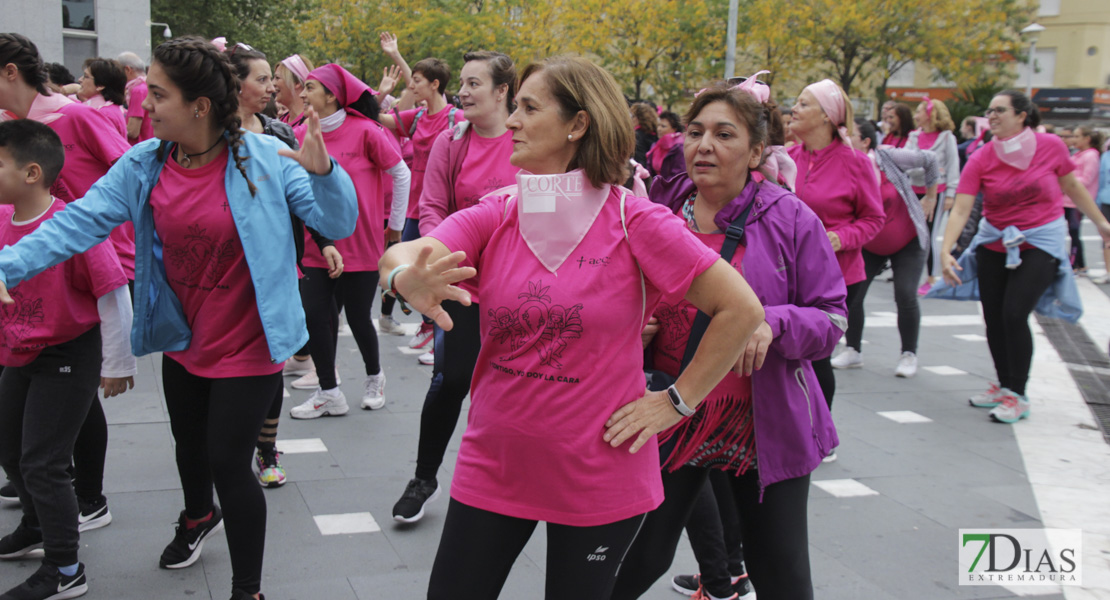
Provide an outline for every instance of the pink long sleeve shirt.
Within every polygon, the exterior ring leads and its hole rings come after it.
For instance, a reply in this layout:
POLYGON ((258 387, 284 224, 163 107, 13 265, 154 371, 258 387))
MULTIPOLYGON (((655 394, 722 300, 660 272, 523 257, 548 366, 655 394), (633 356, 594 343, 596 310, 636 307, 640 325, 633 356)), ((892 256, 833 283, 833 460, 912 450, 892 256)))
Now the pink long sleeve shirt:
POLYGON ((835 253, 847 286, 866 279, 861 248, 875 237, 883 227, 885 219, 878 181, 869 158, 835 139, 830 145, 818 151, 809 151, 799 144, 788 149, 788 153, 797 165, 796 195, 816 213, 827 231, 836 233, 840 237, 841 249, 835 253))

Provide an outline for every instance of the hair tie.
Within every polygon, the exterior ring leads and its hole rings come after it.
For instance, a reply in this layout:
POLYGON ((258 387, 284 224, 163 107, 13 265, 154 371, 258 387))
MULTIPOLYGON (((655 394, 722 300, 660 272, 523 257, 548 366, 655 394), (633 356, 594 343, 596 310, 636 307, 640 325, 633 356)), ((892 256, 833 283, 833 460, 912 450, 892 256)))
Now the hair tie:
POLYGON ((926 94, 923 98, 923 102, 925 105, 925 110, 927 115, 931 120, 933 114, 934 108, 934 104, 932 99, 926 94))

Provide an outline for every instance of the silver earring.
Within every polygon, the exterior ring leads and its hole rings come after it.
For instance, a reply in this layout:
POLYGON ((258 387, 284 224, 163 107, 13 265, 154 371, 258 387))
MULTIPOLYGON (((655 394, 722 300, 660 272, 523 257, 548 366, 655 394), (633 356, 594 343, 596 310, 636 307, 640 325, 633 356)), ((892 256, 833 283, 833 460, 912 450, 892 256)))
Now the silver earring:
POLYGON ((196 118, 200 118, 199 110, 197 109, 195 109, 194 113, 194 117, 196 118))
POLYGON ((569 133, 567 137, 568 141, 573 141, 573 136, 570 134, 569 133))

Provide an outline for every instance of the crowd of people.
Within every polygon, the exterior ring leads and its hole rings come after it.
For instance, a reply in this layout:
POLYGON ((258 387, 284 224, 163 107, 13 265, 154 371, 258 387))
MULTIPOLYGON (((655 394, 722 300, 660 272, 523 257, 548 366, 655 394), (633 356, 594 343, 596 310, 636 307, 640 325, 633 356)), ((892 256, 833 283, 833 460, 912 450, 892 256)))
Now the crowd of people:
POLYGON ((432 369, 420 421, 416 469, 392 511, 397 523, 417 523, 441 492, 438 474, 467 396, 472 400, 426 597, 495 599, 539 521, 547 524, 546 598, 638 599, 669 569, 685 527, 700 573, 673 576, 673 587, 700 600, 813 598, 806 512, 811 473, 836 458, 835 369, 861 368, 865 297, 876 276, 891 268, 901 349, 894 375, 916 375, 922 296, 980 301, 998 382, 968 401, 1002 424, 1030 417, 1031 311, 1075 321, 1081 314, 1074 278, 1088 273, 1079 230, 1084 215, 1110 243, 1110 159, 1100 133, 1088 125, 1045 132, 1037 107, 1019 90, 997 93, 985 115, 955 125, 944 102, 887 103, 878 122, 856 117, 848 94, 828 78, 803 87, 790 108, 779 107, 760 75, 709 84, 691 97, 683 115, 626 99, 612 75, 583 57, 554 57, 520 68, 501 51, 468 51, 457 79, 440 57, 407 63, 393 34, 381 33, 381 50, 392 62, 375 89, 341 66, 294 55, 277 60, 242 42, 183 37, 159 45, 148 62, 133 53, 87 60, 77 81, 60 65, 46 65, 30 38, 0 33, 0 278, 0 462, 9 480, 0 500, 22 505, 19 527, 0 539, 0 561, 43 550, 42 566, 0 600, 57 600, 84 595, 90 584, 78 555, 80 532, 111 524, 102 485, 109 432, 100 399, 126 393, 137 374, 135 357, 158 351, 183 498, 174 535, 158 561, 165 570, 191 567, 214 532, 226 530, 233 600, 260 598, 267 519, 263 489, 288 482, 277 448, 287 375, 312 395, 288 410, 295 420, 348 414, 335 359, 340 327, 352 333, 363 365, 361 409, 378 410, 387 404, 378 335, 406 335, 393 310, 423 316, 409 344, 432 369))

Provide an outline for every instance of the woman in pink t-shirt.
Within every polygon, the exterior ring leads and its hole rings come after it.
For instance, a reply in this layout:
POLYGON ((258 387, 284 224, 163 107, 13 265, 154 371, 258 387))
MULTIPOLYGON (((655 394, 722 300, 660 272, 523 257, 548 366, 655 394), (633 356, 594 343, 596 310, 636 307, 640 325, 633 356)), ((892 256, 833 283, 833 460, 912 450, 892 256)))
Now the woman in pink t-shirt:
POLYGON ((363 360, 365 372, 361 405, 364 409, 381 409, 385 404, 384 390, 385 376, 381 369, 377 333, 371 321, 371 311, 379 277, 377 266, 387 242, 399 241, 403 224, 399 217, 391 219, 384 233, 382 227, 388 210, 384 205, 384 182, 393 181, 393 203, 405 203, 409 196, 409 171, 385 129, 377 122, 378 104, 371 88, 338 65, 326 64, 312 71, 307 77, 302 98, 320 114, 324 140, 335 159, 352 176, 359 199, 359 215, 354 235, 336 242, 336 248, 342 257, 342 274, 333 278, 328 272, 335 267, 316 248, 306 247, 301 288, 310 336, 310 347, 319 386, 307 400, 289 411, 293 418, 302 419, 345 415, 349 408, 336 374, 336 351, 338 339, 338 298, 342 299, 345 314, 363 360))
POLYGON ((95 108, 118 128, 121 134, 126 136, 125 110, 126 104, 125 96, 126 76, 121 65, 115 60, 100 58, 90 58, 85 61, 82 76, 78 78, 79 90, 76 95, 86 104, 95 108))
POLYGON ((293 54, 275 65, 273 81, 276 90, 275 101, 287 110, 280 117, 280 121, 294 127, 303 124, 305 117, 305 104, 301 96, 304 89, 304 81, 313 69, 312 62, 297 54, 293 54))
POLYGON ((1056 135, 1033 132, 1040 122, 1039 109, 1023 92, 1008 89, 992 98, 987 114, 994 139, 970 157, 963 173, 941 249, 945 282, 959 285, 962 271, 950 252, 967 220, 976 194, 983 193, 983 221, 978 238, 982 238, 987 224, 997 231, 1015 227, 1028 241, 1013 249, 1019 256, 1009 258, 1001 236, 975 247, 979 296, 986 325, 986 333, 998 380, 986 391, 969 399, 971 406, 991 408, 990 417, 997 422, 1014 423, 1030 415, 1030 404, 1025 392, 1033 353, 1033 340, 1028 317, 1048 289, 1062 275, 1069 278, 1064 249, 1066 236, 1060 194, 1061 189, 1097 227, 1104 241, 1110 241, 1110 224, 1097 208, 1087 189, 1073 173, 1075 167, 1063 142, 1056 135))
POLYGON ((451 500, 428 591, 429 600, 456 598, 461 590, 472 600, 496 599, 512 566, 539 521, 547 521, 547 598, 608 599, 622 559, 647 513, 663 501, 655 434, 692 412, 736 362, 748 338, 764 315, 757 299, 738 272, 698 240, 667 209, 617 187, 635 143, 624 100, 613 77, 583 58, 558 58, 528 67, 521 75, 516 110, 506 124, 513 133, 512 163, 522 169, 516 186, 452 215, 425 238, 393 247, 383 258, 384 286, 449 331, 453 322, 440 304, 447 299, 469 304, 469 294, 453 284, 479 273, 492 274, 480 279, 482 344, 472 385, 472 403, 451 489, 451 500), (644 392, 641 330, 659 301, 675 302, 684 296, 712 317, 698 354, 668 392, 644 392))
MULTIPOLYGON (((796 193, 821 219, 837 257, 847 288, 847 305, 851 306, 860 292, 865 275, 861 250, 882 228, 884 221, 878 178, 869 157, 851 147, 849 135, 855 126, 850 100, 837 83, 827 79, 804 88, 792 110, 789 127, 800 143, 787 150, 797 165, 796 193)), ((835 391, 835 378, 831 359, 820 359, 813 362, 826 401, 831 408, 835 391)), ((834 452, 827 460, 835 460, 834 452)))
MULTIPOLYGON (((514 183, 518 168, 509 162, 513 148, 512 133, 505 125, 514 99, 516 69, 511 59, 503 53, 482 51, 465 53, 459 93, 466 121, 440 134, 432 148, 420 202, 420 226, 422 233, 430 232, 452 214, 476 205, 483 196, 514 183)), ((463 400, 469 392, 480 345, 477 281, 470 279, 461 286, 472 295, 469 307, 449 300, 442 303, 455 325, 448 332, 436 327, 432 381, 423 404, 415 475, 394 507, 393 516, 398 522, 413 523, 423 517, 425 504, 439 496, 439 487, 436 476, 457 423, 463 400)))
POLYGON ((906 144, 910 133, 914 128, 913 114, 907 106, 899 102, 893 102, 892 106, 883 113, 883 123, 886 133, 882 141, 882 145, 897 148, 903 148, 906 144))
MULTIPOLYGON (((1076 166, 1075 175, 1093 198, 1097 195, 1102 134, 1088 125, 1075 128, 1070 144, 1076 149, 1070 160, 1076 166)), ((1078 274, 1085 273, 1087 269, 1082 242, 1080 235, 1082 214, 1067 196, 1063 194, 1064 213, 1067 220, 1071 240, 1070 257, 1072 269, 1078 274)))
MULTIPOLYGON (((941 179, 938 189, 939 199, 934 202, 926 201, 923 169, 911 169, 908 173, 913 184, 913 189, 922 201, 925 213, 930 223, 930 239, 935 238, 935 231, 943 231, 946 216, 951 208, 959 182, 960 166, 957 142, 954 134, 955 125, 945 104, 934 100, 926 96, 914 112, 914 122, 919 128, 911 133, 904 148, 914 150, 930 150, 935 154, 941 179)), ((920 294, 924 295, 935 282, 940 264, 931 242, 926 263, 927 280, 919 289, 920 294)))

